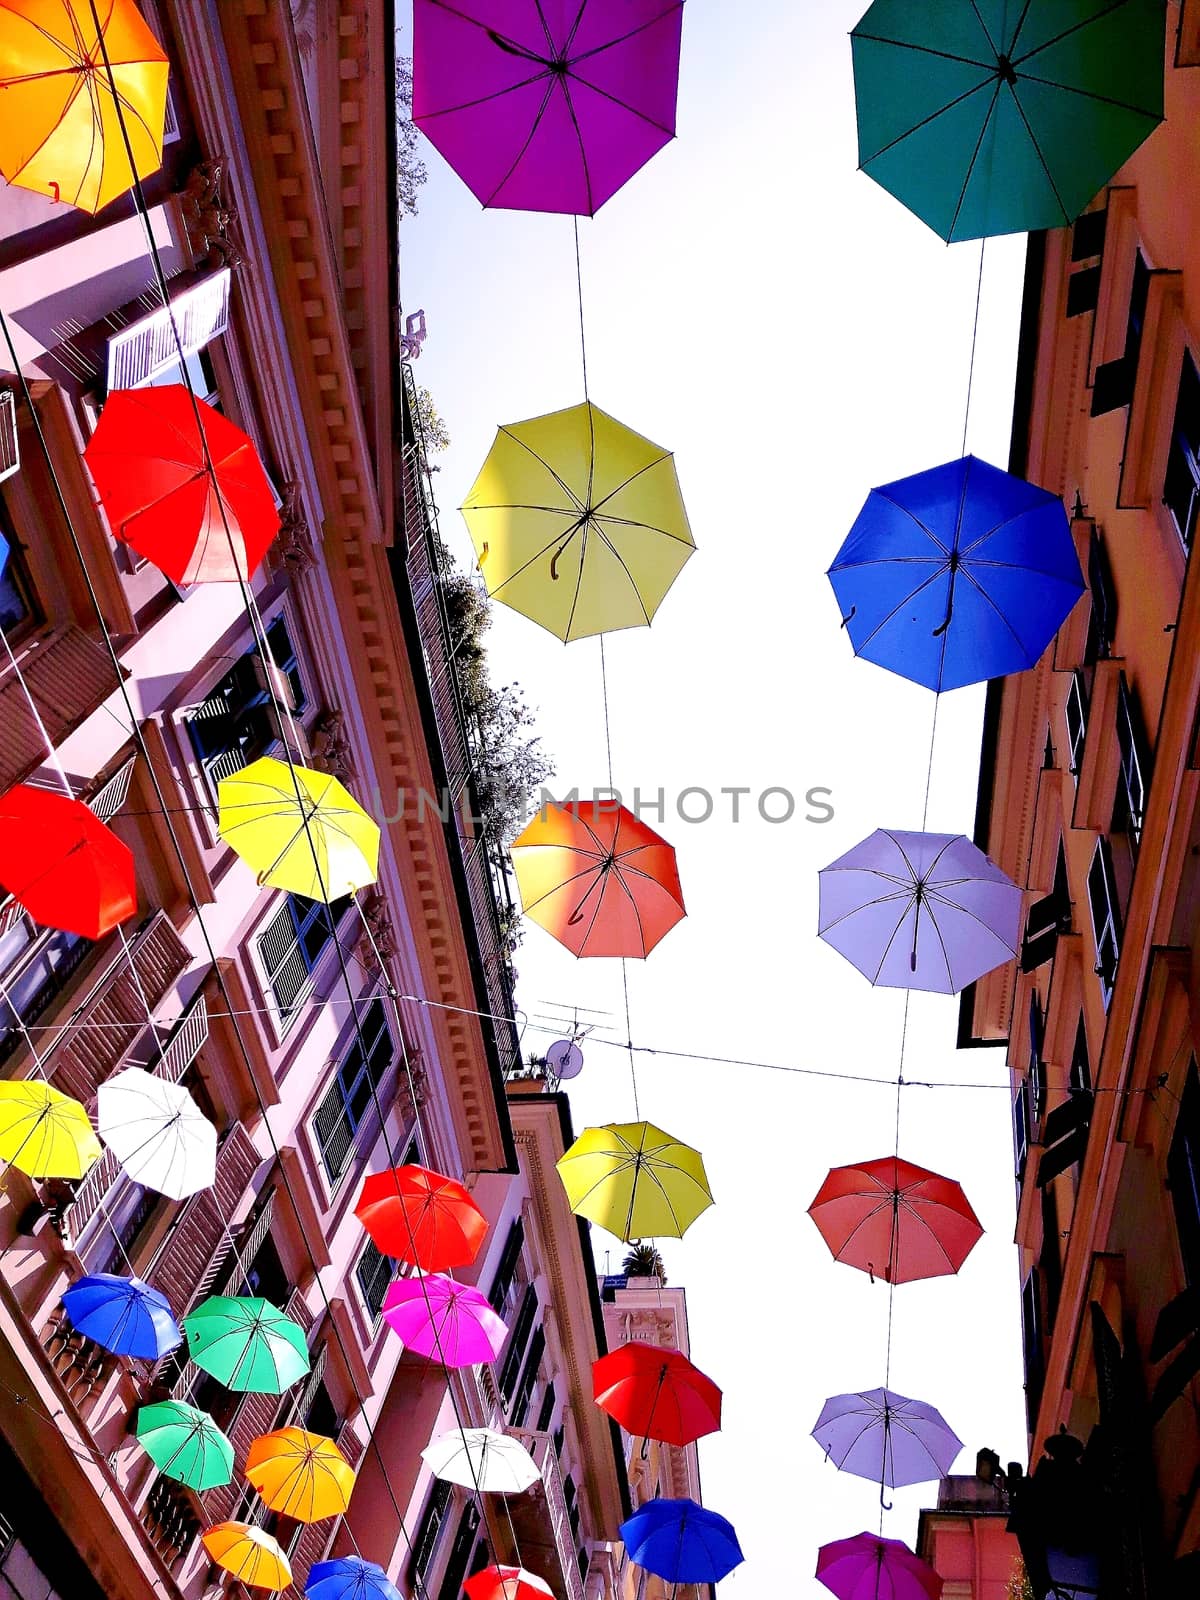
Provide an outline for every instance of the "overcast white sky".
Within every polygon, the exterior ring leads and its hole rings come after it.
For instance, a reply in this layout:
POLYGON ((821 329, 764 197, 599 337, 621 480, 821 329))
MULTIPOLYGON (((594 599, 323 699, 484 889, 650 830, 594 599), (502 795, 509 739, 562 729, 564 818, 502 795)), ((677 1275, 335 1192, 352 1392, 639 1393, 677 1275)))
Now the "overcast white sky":
MULTIPOLYGON (((581 230, 592 400, 674 452, 698 548, 650 629, 612 635, 607 644, 616 785, 669 796, 663 831, 677 847, 689 916, 646 962, 629 965, 633 1039, 644 1046, 895 1078, 903 994, 871 987, 816 936, 817 870, 877 826, 919 828, 933 698, 851 655, 824 572, 871 486, 958 456, 980 247, 948 247, 857 170, 849 35, 865 0, 760 0, 737 6, 690 0, 685 16, 678 138, 581 230), (692 785, 719 796, 712 821, 691 825, 674 814, 673 796, 692 785), (757 816, 755 796, 773 785, 796 793, 796 818, 773 826, 757 816), (833 821, 804 823, 803 792, 818 784, 832 790, 833 821), (751 788, 736 826, 722 786, 751 788)), ((705 1503, 735 1521, 747 1561, 723 1586, 727 1596, 828 1595, 812 1576, 819 1544, 877 1526, 878 1490, 829 1466, 809 1434, 825 1396, 883 1382, 887 1291, 832 1260, 805 1211, 830 1165, 891 1154, 894 1090, 751 1067, 639 1055, 641 1112, 703 1151, 717 1203, 682 1241, 662 1245, 671 1279, 688 1287, 693 1356, 725 1390, 725 1430, 701 1448, 705 1503)), ((469 560, 459 506, 499 425, 582 400, 571 219, 482 210, 427 144, 428 183, 402 237, 404 307, 424 307, 430 330, 417 375, 432 391, 453 435, 436 481, 444 535, 469 560)), ((891 1387, 936 1404, 964 1441, 961 1471, 984 1444, 1025 1460, 1011 1128, 1004 1089, 910 1088, 904 1093, 901 1154, 961 1179, 987 1231, 959 1276, 897 1291, 891 1387)), ((499 606, 490 638, 495 675, 524 685, 563 790, 606 782, 597 641, 567 646, 499 606)), ((1006 465, 1024 241, 988 242, 969 448, 1006 465)), ((575 960, 533 926, 518 954, 521 1004, 540 1014, 549 1002, 600 1008, 617 1039, 624 1034, 619 963, 575 960)), ((929 827, 970 833, 973 826, 982 692, 951 694, 941 708, 929 827)), ((1003 1084, 1003 1052, 955 1053, 956 1000, 914 996, 905 1076, 1003 1084)), ((571 1095, 576 1126, 633 1118, 628 1057, 594 1039, 571 1095)), ((911 1541, 933 1484, 897 1493, 884 1532, 911 1541)), ((596 1232, 597 1259, 620 1261, 621 1245, 596 1232)))

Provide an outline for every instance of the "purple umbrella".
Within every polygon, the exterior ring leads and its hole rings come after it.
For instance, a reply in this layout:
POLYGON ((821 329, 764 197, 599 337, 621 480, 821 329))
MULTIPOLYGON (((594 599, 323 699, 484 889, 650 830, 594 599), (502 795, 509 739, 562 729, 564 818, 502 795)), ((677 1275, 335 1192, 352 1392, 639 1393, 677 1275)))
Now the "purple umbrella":
POLYGON ((386 1291, 382 1314, 410 1350, 454 1368, 486 1363, 497 1357, 507 1336, 507 1327, 478 1290, 439 1273, 394 1280, 386 1291))
POLYGON ((825 1545, 819 1550, 816 1576, 840 1600, 939 1600, 943 1585, 941 1577, 902 1542, 865 1533, 825 1545))
POLYGON ((674 136, 683 0, 413 0, 413 119, 485 207, 591 215, 674 136))
POLYGON ((1017 954, 1022 898, 1020 889, 965 836, 880 829, 820 872, 819 934, 876 985, 954 994, 1017 954))
POLYGON ((827 1399, 812 1434, 838 1468, 893 1488, 938 1479, 945 1476, 963 1445, 934 1407, 883 1388, 865 1392, 840 1395, 827 1399))

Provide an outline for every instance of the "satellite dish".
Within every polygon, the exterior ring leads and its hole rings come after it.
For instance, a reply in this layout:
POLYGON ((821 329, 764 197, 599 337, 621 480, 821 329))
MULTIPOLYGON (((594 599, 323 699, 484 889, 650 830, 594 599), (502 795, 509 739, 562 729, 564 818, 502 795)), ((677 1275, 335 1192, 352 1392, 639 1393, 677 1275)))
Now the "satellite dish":
POLYGON ((582 1051, 573 1039, 560 1039, 551 1044, 546 1051, 545 1060, 550 1071, 560 1080, 574 1079, 581 1071, 584 1063, 582 1051))

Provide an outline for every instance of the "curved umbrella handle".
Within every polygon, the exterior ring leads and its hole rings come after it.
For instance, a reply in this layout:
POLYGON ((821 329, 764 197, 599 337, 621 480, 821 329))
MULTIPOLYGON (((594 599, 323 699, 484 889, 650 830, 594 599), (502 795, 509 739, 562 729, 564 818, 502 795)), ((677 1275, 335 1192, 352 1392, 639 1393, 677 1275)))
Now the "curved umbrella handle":
POLYGON ((890 1511, 893 1507, 893 1503, 885 1500, 885 1486, 881 1480, 879 1500, 881 1508, 885 1511, 890 1511))

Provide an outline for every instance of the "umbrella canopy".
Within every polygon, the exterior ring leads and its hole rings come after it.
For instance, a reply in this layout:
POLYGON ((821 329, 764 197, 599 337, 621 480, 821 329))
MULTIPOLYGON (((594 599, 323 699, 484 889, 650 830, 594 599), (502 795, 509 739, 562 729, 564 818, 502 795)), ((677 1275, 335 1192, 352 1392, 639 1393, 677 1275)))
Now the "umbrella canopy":
POLYGON ((256 873, 259 883, 319 901, 332 902, 376 881, 380 829, 333 775, 263 757, 219 782, 219 834, 256 873))
POLYGON ((965 836, 879 829, 820 872, 818 933, 876 985, 953 994, 1015 956, 1019 945, 1022 891, 965 836))
POLYGON ((402 1600, 398 1590, 394 1587, 381 1567, 357 1556, 347 1556, 314 1564, 310 1569, 304 1592, 307 1600, 402 1600))
POLYGON ((203 1532, 202 1542, 215 1563, 232 1574, 247 1586, 275 1590, 286 1589, 292 1581, 290 1564, 282 1548, 274 1538, 255 1525, 227 1520, 203 1532))
POLYGON ((541 1472, 526 1448, 514 1437, 486 1428, 466 1428, 447 1431, 436 1438, 421 1452, 422 1458, 437 1478, 475 1490, 510 1494, 523 1492, 541 1479, 541 1472))
POLYGON ((487 1363, 499 1355, 509 1330, 479 1290, 439 1274, 430 1274, 393 1281, 388 1287, 383 1304, 383 1316, 410 1349, 420 1355, 440 1361, 451 1368, 487 1363))
POLYGON ((685 914, 674 849, 625 807, 606 802, 572 801, 544 804, 512 844, 511 856, 525 913, 579 957, 606 956, 644 958, 685 914))
POLYGON ((687 1498, 656 1498, 643 1505, 618 1529, 631 1561, 671 1583, 714 1583, 723 1578, 744 1560, 733 1526, 726 1519, 687 1498))
POLYGON ((175 1350, 183 1339, 165 1295, 139 1278, 102 1273, 83 1277, 63 1293, 63 1304, 74 1329, 116 1355, 155 1361, 175 1350))
POLYGON ((304 1331, 269 1302, 261 1298, 210 1296, 184 1318, 190 1356, 196 1365, 233 1390, 256 1393, 281 1394, 309 1370, 310 1361, 304 1331))
POLYGON ((825 1545, 819 1549, 816 1576, 840 1600, 940 1600, 943 1584, 941 1577, 902 1542, 865 1533, 825 1545))
POLYGON ((98 34, 91 0, 6 0, 0 8, 0 84, 5 113, 0 125, 0 173, 8 182, 94 213, 131 188, 136 177, 147 178, 161 166, 168 72, 167 58, 132 0, 108 0, 96 8, 102 23, 98 34), (131 168, 125 134, 134 155, 131 168))
POLYGON ((139 1442, 161 1472, 197 1492, 228 1484, 233 1476, 234 1452, 231 1442, 207 1413, 181 1401, 170 1400, 138 1408, 135 1431, 139 1442))
POLYGON ((648 1122, 586 1128, 556 1164, 573 1212, 587 1218, 625 1241, 646 1237, 682 1237, 688 1228, 713 1202, 701 1154, 648 1122))
POLYGON ((1034 666, 1084 591, 1084 581, 1064 506, 1058 496, 970 456, 873 489, 828 573, 856 654, 938 692, 1025 670, 1034 666))
POLYGON ((826 1401, 812 1433, 837 1468, 893 1488, 945 1477, 963 1445, 935 1407, 882 1388, 869 1391, 835 1396, 826 1401))
POLYGON ((537 622, 565 642, 596 634, 649 624, 694 547, 671 453, 631 430, 589 402, 585 404, 501 428, 462 508, 489 595, 537 622))
POLYGON ((256 1438, 250 1446, 244 1473, 270 1509, 307 1524, 341 1514, 347 1510, 356 1475, 333 1440, 290 1425, 256 1438))
POLYGON ((387 1256, 412 1263, 429 1273, 472 1264, 487 1233, 487 1219, 461 1183, 418 1165, 409 1164, 384 1173, 372 1174, 365 1180, 355 1213, 380 1251, 387 1256))
POLYGON ((540 1577, 520 1567, 489 1565, 465 1581, 463 1587, 469 1600, 553 1600, 553 1590, 540 1577))
POLYGON ((809 1213, 836 1259, 894 1284, 956 1273, 984 1231, 958 1183, 894 1156, 832 1169, 809 1208, 809 1213))
POLYGON ((33 1178, 81 1179, 103 1152, 83 1105, 39 1079, 0 1081, 0 1164, 14 1167, 33 1178))
POLYGON ((415 0, 413 18, 413 119, 485 207, 591 215, 674 136, 683 0, 582 0, 567 7, 522 0, 415 0))
POLYGON ((250 579, 280 527, 274 496, 255 447, 247 435, 205 401, 194 398, 183 384, 112 391, 84 453, 113 534, 179 584, 250 579))
POLYGON ((630 1340, 593 1363, 594 1402, 630 1434, 683 1447, 720 1428, 722 1395, 718 1386, 677 1350, 630 1340))
POLYGON ((97 1113, 99 1132, 131 1179, 172 1199, 181 1200, 214 1184, 217 1137, 216 1128, 201 1112, 185 1088, 138 1068, 128 1068, 98 1086, 97 1113))
POLYGON ((97 940, 136 912, 137 900, 133 854, 80 800, 19 784, 0 797, 0 884, 38 924, 97 940))

